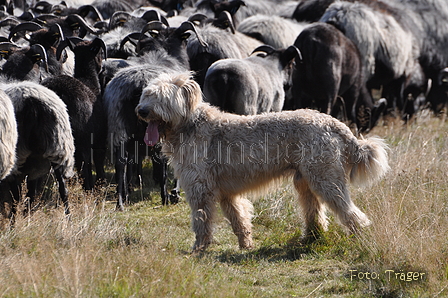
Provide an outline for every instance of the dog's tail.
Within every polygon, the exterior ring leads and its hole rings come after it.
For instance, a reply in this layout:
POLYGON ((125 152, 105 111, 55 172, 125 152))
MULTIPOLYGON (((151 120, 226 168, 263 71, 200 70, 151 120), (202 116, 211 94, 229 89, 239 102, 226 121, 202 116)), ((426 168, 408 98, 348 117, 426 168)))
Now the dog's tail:
POLYGON ((353 165, 350 174, 350 179, 353 184, 360 186, 367 185, 380 179, 390 168, 388 162, 388 155, 387 153, 388 147, 383 139, 376 137, 364 138, 358 140, 357 145, 355 145, 355 149, 350 158, 353 165))

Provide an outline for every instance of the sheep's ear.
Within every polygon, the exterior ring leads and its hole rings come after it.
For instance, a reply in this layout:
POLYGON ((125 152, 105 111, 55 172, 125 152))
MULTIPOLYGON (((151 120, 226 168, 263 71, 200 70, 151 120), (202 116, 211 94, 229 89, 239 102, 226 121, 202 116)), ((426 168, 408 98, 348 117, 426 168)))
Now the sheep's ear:
POLYGON ((295 58, 297 63, 301 63, 302 62, 302 58, 300 50, 295 46, 293 45, 291 46, 290 46, 282 53, 280 57, 280 61, 283 67, 285 67, 295 58))

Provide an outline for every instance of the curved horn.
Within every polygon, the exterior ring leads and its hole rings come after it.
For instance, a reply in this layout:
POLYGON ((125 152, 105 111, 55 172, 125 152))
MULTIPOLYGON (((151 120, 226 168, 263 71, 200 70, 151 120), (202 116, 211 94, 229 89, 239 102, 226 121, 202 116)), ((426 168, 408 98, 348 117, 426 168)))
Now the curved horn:
POLYGON ((264 52, 269 55, 275 52, 276 51, 275 48, 269 45, 263 45, 258 47, 252 51, 251 55, 255 53, 256 52, 264 52))
MULTIPOLYGON (((107 50, 106 45, 102 39, 97 37, 92 41, 91 46, 91 48, 96 50, 96 48, 94 48, 99 46, 103 51, 105 60, 107 59, 107 50)), ((99 48, 98 51, 99 53, 99 48)))
POLYGON ((161 22, 159 21, 151 21, 145 25, 141 31, 141 34, 143 34, 151 30, 159 31, 167 28, 167 26, 161 22))
POLYGON ((235 29, 233 21, 231 14, 227 11, 222 11, 219 15, 219 16, 213 23, 216 27, 224 29, 229 28, 231 29, 232 34, 235 34, 235 29))
POLYGON ((34 22, 26 22, 21 24, 20 24, 11 29, 10 33, 8 37, 9 41, 17 32, 24 31, 35 31, 39 30, 43 28, 42 26, 34 22))
POLYGON ((95 22, 102 21, 103 21, 103 18, 101 14, 95 6, 89 5, 83 5, 78 8, 77 14, 84 18, 91 12, 95 16, 94 19, 95 22))
POLYGON ((122 26, 122 24, 127 22, 131 19, 134 18, 130 13, 122 11, 117 11, 110 17, 109 24, 109 31, 114 29, 117 27, 122 26))
POLYGON ((63 51, 68 45, 70 49, 73 50, 74 46, 80 42, 81 42, 84 40, 78 37, 67 37, 67 38, 61 41, 58 46, 56 50, 56 56, 57 60, 61 60, 60 59, 63 51))
POLYGON ((37 2, 32 10, 35 12, 42 14, 45 13, 50 13, 53 6, 53 5, 46 1, 41 1, 37 2))
POLYGON ((80 15, 74 14, 72 14, 68 16, 67 17, 65 20, 70 26, 77 25, 78 25, 83 28, 90 33, 95 35, 99 34, 99 30, 90 26, 80 15))
POLYGON ((199 23, 199 25, 203 25, 208 18, 206 15, 199 13, 198 13, 190 16, 187 20, 188 21, 192 22, 194 24, 199 23))
POLYGON ((124 46, 127 42, 131 42, 134 47, 137 47, 137 43, 136 43, 132 40, 139 40, 141 35, 141 33, 135 32, 137 33, 132 33, 128 35, 121 41, 119 49, 122 50, 124 46))
POLYGON ((180 35, 189 30, 193 31, 195 34, 200 44, 205 48, 209 47, 208 46, 208 44, 206 42, 205 43, 201 37, 198 33, 193 23, 189 22, 190 21, 186 21, 182 23, 176 30, 180 35))
POLYGON ((8 17, 0 22, 0 27, 5 27, 10 26, 10 27, 19 25, 20 23, 21 22, 14 17, 8 17))
POLYGON ((38 24, 47 25, 50 21, 50 23, 60 19, 61 18, 55 15, 49 14, 42 14, 44 15, 40 15, 32 20, 32 21, 38 23, 38 24))
POLYGON ((19 16, 17 18, 23 21, 30 21, 35 18, 35 15, 30 11, 26 11, 24 12, 19 16))
POLYGON ((49 29, 49 32, 53 33, 54 36, 59 36, 58 39, 59 40, 63 40, 65 39, 64 35, 62 31, 62 29, 59 24, 55 23, 56 24, 51 25, 49 29))
POLYGON ((280 57, 280 60, 283 66, 284 67, 285 67, 295 58, 297 63, 302 63, 302 56, 300 51, 296 46, 292 45, 285 50, 283 52, 280 57))
POLYGON ((43 65, 45 70, 48 72, 47 55, 45 50, 43 46, 39 44, 33 44, 28 51, 29 54, 31 54, 31 57, 30 57, 35 63, 39 61, 43 61, 43 65))
POLYGON ((1 42, 0 45, 0 54, 3 58, 7 59, 13 50, 14 51, 19 50, 20 48, 20 47, 13 43, 9 42, 1 42))
POLYGON ((168 27, 169 27, 169 24, 166 18, 161 15, 158 10, 149 10, 144 13, 141 18, 145 20, 147 22, 155 21, 159 21, 161 22, 168 27))

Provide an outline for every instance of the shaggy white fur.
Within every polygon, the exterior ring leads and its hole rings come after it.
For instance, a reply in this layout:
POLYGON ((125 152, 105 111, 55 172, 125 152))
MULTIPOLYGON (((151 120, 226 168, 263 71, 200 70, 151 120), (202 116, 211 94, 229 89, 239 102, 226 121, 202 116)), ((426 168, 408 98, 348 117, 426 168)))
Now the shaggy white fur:
POLYGON ((202 101, 201 89, 188 72, 174 74, 164 74, 155 79, 143 91, 139 104, 136 109, 137 114, 151 126, 156 125, 163 139, 163 152, 171 157, 171 162, 191 208, 192 228, 196 235, 193 251, 202 251, 212 242, 213 222, 216 212, 216 203, 219 203, 225 215, 229 220, 242 248, 253 248, 251 219, 253 212, 252 204, 241 196, 245 193, 262 188, 271 182, 287 176, 293 177, 295 187, 299 194, 299 202, 305 214, 306 235, 312 235, 328 226, 324 206, 332 210, 342 224, 352 232, 370 224, 368 217, 354 205, 350 198, 347 186, 349 180, 361 184, 379 179, 389 168, 385 143, 380 138, 357 139, 345 124, 330 116, 313 110, 301 110, 249 116, 242 116, 222 112, 202 101))
POLYGON ((18 136, 16 122, 14 112, 14 108, 10 99, 1 89, 0 91, 0 106, 2 107, 0 110, 0 180, 4 179, 10 173, 14 166, 16 161, 16 156, 15 152, 17 141, 18 136))

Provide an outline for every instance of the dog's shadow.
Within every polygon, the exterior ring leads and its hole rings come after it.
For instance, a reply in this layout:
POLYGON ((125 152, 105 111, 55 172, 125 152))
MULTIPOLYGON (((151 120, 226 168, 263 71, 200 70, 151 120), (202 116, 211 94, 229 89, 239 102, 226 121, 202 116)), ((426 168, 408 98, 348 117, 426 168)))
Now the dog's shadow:
POLYGON ((252 250, 239 250, 241 251, 229 250, 221 253, 216 256, 216 259, 220 262, 234 264, 243 264, 249 261, 255 261, 262 260, 271 262, 286 261, 293 261, 305 258, 308 255, 314 253, 314 245, 300 242, 299 243, 280 245, 263 246, 252 250))

